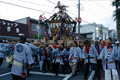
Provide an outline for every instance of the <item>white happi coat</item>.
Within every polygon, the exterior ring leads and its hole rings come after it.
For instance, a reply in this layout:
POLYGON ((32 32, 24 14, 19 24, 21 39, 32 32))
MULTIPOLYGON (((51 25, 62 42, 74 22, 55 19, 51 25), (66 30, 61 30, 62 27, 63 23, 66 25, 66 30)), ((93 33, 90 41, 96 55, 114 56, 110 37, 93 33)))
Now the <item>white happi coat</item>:
MULTIPOLYGON (((97 62, 93 60, 95 59, 93 58, 97 58, 98 54, 97 50, 96 49, 93 45, 90 45, 89 54, 90 56, 90 60, 89 58, 90 62, 90 63, 94 63, 97 64, 97 62)), ((87 64, 88 62, 88 53, 85 52, 85 47, 84 45, 83 51, 82 58, 86 60, 87 64)))
POLYGON ((11 48, 9 46, 11 45, 4 43, 0 43, 0 58, 4 58, 5 54, 5 53, 7 50, 7 48, 11 48))
POLYGON ((53 62, 57 63, 58 62, 61 64, 63 64, 63 60, 62 60, 60 52, 58 48, 55 49, 54 47, 52 52, 53 62))
POLYGON ((34 45, 30 43, 26 43, 27 46, 31 48, 30 49, 33 56, 35 54, 35 50, 36 51, 40 49, 34 45))
POLYGON ((117 49, 118 51, 118 55, 116 59, 119 61, 120 61, 120 47, 119 45, 118 49, 117 46, 115 46, 117 49))
MULTIPOLYGON (((23 64, 23 60, 24 60, 24 64, 28 64, 29 65, 34 63, 31 53, 31 51, 29 47, 25 44, 21 43, 18 43, 15 45, 13 58, 14 60, 23 64)), ((23 71, 23 67, 14 65, 12 65, 11 73, 18 76, 22 76, 21 75, 23 71)), ((27 74, 27 68, 28 67, 24 68, 24 70, 27 74)))
POLYGON ((79 47, 73 48, 75 47, 71 47, 70 50, 70 55, 69 56, 70 62, 76 62, 74 63, 78 62, 81 57, 81 53, 82 55, 81 50, 79 47))
MULTIPOLYGON (((109 49, 107 47, 106 45, 100 54, 98 58, 98 59, 102 59, 105 58, 105 62, 106 61, 108 54, 108 52, 110 52, 110 56, 108 57, 108 61, 106 62, 111 62, 113 63, 108 63, 107 66, 108 64, 108 69, 116 69, 116 67, 114 59, 116 59, 118 56, 118 52, 116 47, 113 47, 112 51, 109 51, 109 49)), ((105 65, 105 69, 106 69, 106 63, 105 65)))

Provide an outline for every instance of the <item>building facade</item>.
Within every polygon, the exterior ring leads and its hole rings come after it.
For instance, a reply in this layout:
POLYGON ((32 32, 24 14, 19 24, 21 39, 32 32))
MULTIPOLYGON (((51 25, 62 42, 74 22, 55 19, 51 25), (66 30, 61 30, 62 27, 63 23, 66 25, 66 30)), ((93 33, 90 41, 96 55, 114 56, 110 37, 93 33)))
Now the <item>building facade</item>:
POLYGON ((110 30, 109 29, 108 36, 111 37, 113 39, 117 39, 117 31, 114 29, 110 30))
POLYGON ((5 19, 0 19, 0 39, 18 39, 20 34, 23 34, 27 36, 25 37, 29 37, 28 26, 28 25, 16 22, 12 21, 4 20, 5 19))
POLYGON ((39 25, 38 20, 30 18, 31 17, 27 17, 25 18, 24 18, 16 20, 14 21, 16 22, 28 25, 29 30, 28 28, 29 33, 29 37, 32 38, 36 35, 38 35, 38 30, 42 31, 41 32, 41 37, 47 37, 45 30, 44 32, 45 24, 44 23, 40 23, 39 25))
POLYGON ((95 41, 96 40, 103 39, 104 40, 108 39, 108 28, 105 27, 101 24, 92 23, 90 24, 81 25, 80 32, 80 34, 87 38, 88 38, 95 41))

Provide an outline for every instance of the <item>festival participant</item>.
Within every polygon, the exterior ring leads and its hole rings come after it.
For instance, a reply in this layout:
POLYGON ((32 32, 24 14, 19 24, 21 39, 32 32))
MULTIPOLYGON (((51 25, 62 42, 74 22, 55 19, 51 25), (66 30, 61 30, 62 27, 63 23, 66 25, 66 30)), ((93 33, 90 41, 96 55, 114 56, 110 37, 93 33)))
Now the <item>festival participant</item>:
POLYGON ((112 42, 113 44, 112 39, 111 40, 110 38, 106 40, 106 48, 105 46, 98 58, 101 59, 103 59, 105 62, 105 80, 111 80, 111 70, 112 72, 113 80, 120 80, 118 78, 118 74, 116 70, 116 66, 115 63, 117 56, 118 58, 118 53, 117 48, 112 46, 112 42))
MULTIPOLYGON (((83 40, 80 45, 81 52, 81 56, 83 53, 83 49, 84 45, 83 40)), ((85 59, 81 58, 81 68, 83 68, 84 64, 84 60, 85 59)))
MULTIPOLYGON (((102 40, 101 43, 101 48, 104 49, 105 45, 106 47, 105 40, 102 40)), ((102 60, 102 67, 104 71, 105 69, 105 62, 106 61, 102 60)))
POLYGON ((64 44, 62 44, 60 50, 61 48, 61 52, 60 53, 64 64, 62 65, 63 73, 64 74, 68 73, 67 72, 67 64, 69 53, 69 51, 67 51, 67 46, 65 45, 64 47, 64 44))
POLYGON ((120 45, 119 41, 116 41, 115 44, 116 49, 117 47, 118 53, 118 58, 117 56, 116 61, 115 64, 116 62, 116 67, 119 71, 120 67, 120 47, 119 43, 120 45))
MULTIPOLYGON (((33 57, 35 54, 35 50, 36 52, 39 48, 32 44, 31 41, 32 40, 27 40, 27 42, 25 44, 29 47, 31 51, 30 51, 33 57)), ((31 69, 30 68, 26 71, 29 71, 27 73, 29 77, 29 73, 31 69)))
POLYGON ((10 48, 9 44, 6 44, 5 41, 1 40, 0 41, 0 67, 2 65, 3 61, 4 57, 5 59, 5 55, 6 53, 8 48, 10 48))
POLYGON ((85 45, 83 49, 83 53, 82 58, 85 59, 85 67, 84 71, 85 69, 84 74, 84 80, 88 80, 87 79, 88 74, 89 70, 90 65, 95 71, 95 75, 97 76, 98 80, 100 80, 100 73, 98 68, 97 67, 97 61, 98 53, 95 47, 93 45, 92 46, 88 40, 85 40, 84 42, 84 46, 85 45))
POLYGON ((70 62, 70 66, 72 70, 72 76, 74 76, 77 70, 76 67, 77 69, 77 63, 81 58, 81 50, 78 46, 77 42, 75 41, 73 41, 73 47, 70 48, 70 53, 69 58, 70 62))
POLYGON ((31 66, 32 66, 34 62, 31 54, 30 48, 25 44, 26 40, 26 37, 24 36, 20 36, 20 40, 19 43, 16 44, 14 48, 13 60, 11 72, 12 76, 13 79, 11 80, 26 80, 27 70, 27 68, 31 68, 31 66), (28 65, 30 66, 27 66, 28 65))
POLYGON ((58 76, 59 68, 60 64, 63 64, 62 59, 60 53, 60 46, 58 44, 58 47, 55 43, 53 46, 52 57, 53 61, 52 62, 52 69, 54 74, 55 72, 57 77, 58 76))
POLYGON ((46 72, 46 66, 49 73, 50 71, 50 64, 52 57, 52 46, 51 45, 47 47, 47 45, 44 52, 43 67, 43 72, 46 72))
POLYGON ((40 71, 43 71, 44 73, 43 68, 43 62, 44 56, 45 48, 41 43, 39 46, 38 57, 38 59, 40 71))
MULTIPOLYGON (((98 41, 95 41, 95 47, 98 53, 98 57, 99 56, 102 50, 101 46, 98 44, 98 41)), ((97 60, 97 66, 99 70, 102 69, 102 60, 97 60)))

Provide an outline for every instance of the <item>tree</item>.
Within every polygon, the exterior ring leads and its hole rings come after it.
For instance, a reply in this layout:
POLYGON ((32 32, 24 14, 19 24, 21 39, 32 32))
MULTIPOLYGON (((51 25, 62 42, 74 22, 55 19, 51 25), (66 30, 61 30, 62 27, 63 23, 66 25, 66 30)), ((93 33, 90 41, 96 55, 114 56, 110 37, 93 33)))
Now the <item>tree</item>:
MULTIPOLYGON (((35 34, 34 39, 38 39, 38 35, 36 35, 35 34)), ((41 36, 39 34, 39 39, 41 39, 41 36)))
POLYGON ((101 26, 100 25, 99 32, 103 40, 103 27, 101 26))
POLYGON ((116 9, 114 12, 114 16, 113 14, 114 18, 115 16, 114 21, 116 21, 117 36, 117 37, 120 42, 120 7, 119 9, 120 5, 120 0, 114 0, 112 3, 113 7, 114 5, 116 9))

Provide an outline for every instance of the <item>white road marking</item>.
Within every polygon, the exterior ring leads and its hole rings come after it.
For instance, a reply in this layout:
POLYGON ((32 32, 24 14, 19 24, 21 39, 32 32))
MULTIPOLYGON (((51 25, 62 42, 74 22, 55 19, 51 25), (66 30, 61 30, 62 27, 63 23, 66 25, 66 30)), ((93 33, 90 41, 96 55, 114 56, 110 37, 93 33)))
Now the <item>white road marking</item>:
POLYGON ((70 75, 66 75, 66 77, 62 80, 68 80, 72 75, 72 73, 68 74, 70 75))
POLYGON ((95 73, 95 71, 93 69, 88 79, 89 80, 93 80, 95 73))
POLYGON ((11 74, 11 72, 7 72, 9 73, 1 74, 0 77, 1 77, 11 74))
MULTIPOLYGON (((35 74, 44 75, 55 76, 55 74, 49 73, 44 73, 40 72, 30 71, 31 74, 35 74)), ((58 76, 62 77, 66 77, 62 80, 68 80, 72 75, 72 73, 66 75, 60 74, 58 74, 58 76)), ((1 74, 0 77, 1 77, 11 74, 11 72, 7 72, 9 73, 1 74)))
MULTIPOLYGON (((55 74, 51 73, 44 73, 40 72, 30 71, 31 74, 37 74, 44 75, 55 76, 55 74)), ((68 75, 59 74, 57 75, 63 77, 67 76, 68 75)))

